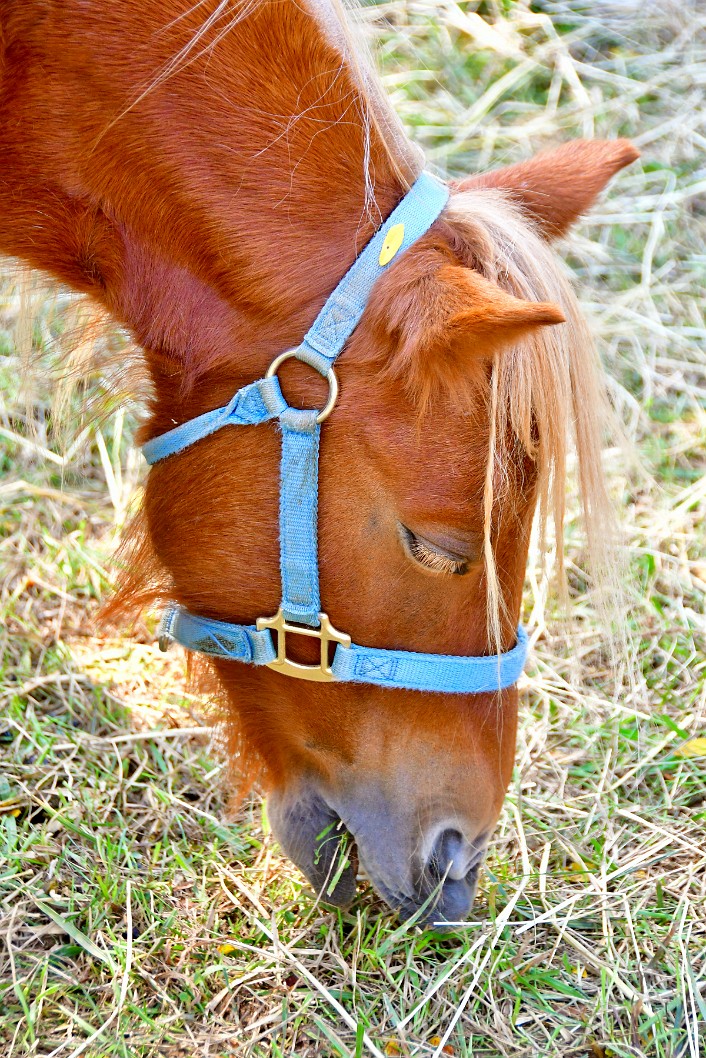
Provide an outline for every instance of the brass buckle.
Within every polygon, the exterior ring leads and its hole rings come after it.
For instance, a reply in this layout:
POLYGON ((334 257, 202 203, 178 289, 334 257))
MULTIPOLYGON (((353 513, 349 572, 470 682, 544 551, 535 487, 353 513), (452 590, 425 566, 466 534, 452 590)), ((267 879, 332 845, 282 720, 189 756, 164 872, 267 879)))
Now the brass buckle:
POLYGON ((285 675, 315 682, 329 682, 336 679, 329 664, 328 651, 329 643, 335 642, 348 649, 351 645, 351 637, 335 629, 324 612, 318 614, 320 625, 318 629, 288 623, 284 618, 281 607, 272 618, 257 618, 256 623, 257 631, 271 629, 277 633, 277 657, 266 666, 285 675), (321 647, 320 661, 318 665, 306 665, 293 661, 286 656, 286 633, 302 635, 319 639, 321 647))

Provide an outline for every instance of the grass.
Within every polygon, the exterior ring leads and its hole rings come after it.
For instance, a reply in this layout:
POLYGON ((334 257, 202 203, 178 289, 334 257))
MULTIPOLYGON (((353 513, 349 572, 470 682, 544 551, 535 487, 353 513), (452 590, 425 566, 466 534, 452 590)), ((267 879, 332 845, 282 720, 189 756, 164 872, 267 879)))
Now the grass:
POLYGON ((474 919, 454 936, 425 933, 394 920, 369 889, 345 914, 324 908, 273 843, 259 803, 231 805, 207 712, 185 690, 181 657, 157 651, 149 619, 133 638, 109 637, 94 622, 111 550, 139 484, 140 462, 130 443, 132 417, 109 400, 110 380, 93 375, 70 400, 63 434, 49 411, 56 400, 53 371, 86 312, 81 304, 7 267, 0 293, 0 901, 0 1035, 2 1054, 142 1058, 161 1056, 552 1056, 698 1058, 706 1035, 706 747, 696 739, 706 736, 705 346, 706 224, 706 18, 694 3, 631 14, 573 2, 453 4, 450 0, 395 0, 365 6, 364 18, 396 107, 435 163, 456 174, 517 158, 572 135, 631 135, 643 151, 642 163, 625 172, 564 248, 609 373, 612 398, 640 455, 641 471, 627 473, 620 452, 606 452, 630 569, 626 613, 634 671, 610 672, 603 626, 582 567, 581 528, 574 513, 567 528, 572 598, 570 621, 562 621, 531 563, 525 600, 535 635, 534 661, 525 680, 515 775, 483 877, 474 919), (20 384, 28 359, 38 368, 27 393, 20 384))

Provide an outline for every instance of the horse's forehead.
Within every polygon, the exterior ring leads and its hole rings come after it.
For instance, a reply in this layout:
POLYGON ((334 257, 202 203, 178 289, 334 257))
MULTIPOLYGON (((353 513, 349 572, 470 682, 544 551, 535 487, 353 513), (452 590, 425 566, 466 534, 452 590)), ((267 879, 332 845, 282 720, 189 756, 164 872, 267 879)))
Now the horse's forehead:
POLYGON ((478 414, 471 414, 446 402, 435 403, 423 416, 400 395, 395 399, 391 393, 388 400, 365 408, 350 406, 340 420, 331 419, 329 429, 336 448, 346 463, 346 473, 350 478, 350 456, 358 463, 356 478, 369 481, 371 471, 399 506, 423 519, 436 520, 466 528, 482 518, 482 499, 489 448, 488 421, 478 414))
POLYGON ((489 446, 490 418, 485 395, 480 392, 475 400, 455 401, 453 397, 441 394, 431 399, 423 410, 406 391, 402 380, 380 385, 373 375, 368 384, 369 399, 359 406, 354 401, 343 411, 347 420, 361 422, 370 443, 381 455, 413 465, 434 468, 446 467, 450 469, 480 459, 484 464, 489 446))

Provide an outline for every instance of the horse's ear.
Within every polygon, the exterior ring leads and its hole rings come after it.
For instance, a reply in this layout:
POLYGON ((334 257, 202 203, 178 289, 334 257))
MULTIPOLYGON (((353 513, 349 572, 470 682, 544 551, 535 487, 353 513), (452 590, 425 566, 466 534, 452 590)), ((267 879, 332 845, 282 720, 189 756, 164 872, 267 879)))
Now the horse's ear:
POLYGON ((576 140, 515 165, 467 178, 456 185, 456 190, 473 190, 481 188, 495 188, 508 191, 534 221, 546 238, 554 238, 562 235, 579 216, 588 210, 612 176, 639 157, 639 152, 628 140, 620 139, 612 141, 592 140, 576 140))
POLYGON ((402 267, 391 271, 372 294, 368 315, 387 371, 403 378, 410 389, 425 402, 438 383, 447 388, 457 388, 479 372, 484 372, 493 354, 534 329, 564 322, 563 312, 557 305, 545 302, 531 302, 515 297, 473 269, 450 263, 445 253, 433 247, 410 250, 402 267))
POLYGON ((437 316, 436 326, 427 327, 426 344, 437 344, 464 353, 473 352, 487 357, 529 331, 542 326, 562 323, 565 319, 563 312, 557 305, 546 302, 532 302, 515 297, 472 269, 453 265, 445 265, 438 271, 437 280, 443 290, 443 295, 451 301, 447 315, 437 316))

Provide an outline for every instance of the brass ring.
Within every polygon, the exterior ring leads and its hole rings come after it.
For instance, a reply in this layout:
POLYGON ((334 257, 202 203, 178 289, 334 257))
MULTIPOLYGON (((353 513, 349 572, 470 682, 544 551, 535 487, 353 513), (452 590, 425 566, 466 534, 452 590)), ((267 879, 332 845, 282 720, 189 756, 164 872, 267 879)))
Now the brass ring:
MULTIPOLYGON (((316 422, 319 424, 323 423, 331 413, 337 401, 339 388, 337 378, 333 368, 329 368, 325 377, 329 386, 329 394, 327 402, 317 415, 316 422)), ((297 349, 290 349, 277 356, 268 368, 264 378, 270 378, 276 375, 281 364, 288 359, 293 358, 300 359, 297 355, 297 349)))

